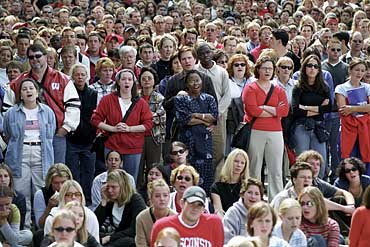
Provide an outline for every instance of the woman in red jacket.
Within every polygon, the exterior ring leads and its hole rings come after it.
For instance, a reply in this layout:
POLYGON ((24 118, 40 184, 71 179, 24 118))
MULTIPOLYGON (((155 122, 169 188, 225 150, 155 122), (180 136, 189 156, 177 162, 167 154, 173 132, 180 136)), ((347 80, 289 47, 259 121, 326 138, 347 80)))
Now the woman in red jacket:
POLYGON ((120 152, 124 159, 123 169, 129 173, 137 180, 142 149, 144 142, 144 131, 152 129, 152 115, 148 103, 143 99, 137 96, 136 78, 133 71, 128 69, 123 69, 116 74, 116 91, 102 98, 95 112, 92 117, 92 124, 95 126, 108 133, 108 138, 105 144, 105 151, 116 150, 120 152))

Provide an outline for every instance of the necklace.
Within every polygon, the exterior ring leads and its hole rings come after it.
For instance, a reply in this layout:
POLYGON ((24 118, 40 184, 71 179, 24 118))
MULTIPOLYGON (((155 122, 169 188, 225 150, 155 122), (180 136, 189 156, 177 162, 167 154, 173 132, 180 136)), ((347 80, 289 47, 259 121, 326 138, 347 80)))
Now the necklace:
POLYGON ((235 183, 237 184, 228 184, 228 190, 231 192, 229 193, 234 193, 234 190, 238 187, 239 183, 235 183))

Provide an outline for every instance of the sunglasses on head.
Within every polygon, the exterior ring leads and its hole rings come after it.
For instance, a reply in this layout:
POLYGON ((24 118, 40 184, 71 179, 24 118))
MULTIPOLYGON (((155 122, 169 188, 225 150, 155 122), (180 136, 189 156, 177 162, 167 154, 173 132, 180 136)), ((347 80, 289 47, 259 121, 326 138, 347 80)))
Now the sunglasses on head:
POLYGON ((182 154, 185 152, 185 149, 181 149, 177 151, 171 151, 171 155, 175 155, 182 154))
POLYGON ((41 58, 43 55, 44 54, 38 54, 34 55, 29 55, 28 58, 30 60, 32 60, 36 58, 37 59, 41 58))
POLYGON ((65 232, 70 233, 76 230, 74 229, 76 228, 71 227, 67 227, 65 228, 61 227, 57 227, 55 228, 54 229, 54 230, 60 233, 64 232, 65 230, 65 232))
POLYGON ((244 67, 247 65, 244 63, 236 63, 232 66, 237 67, 244 67))
POLYGON ((319 69, 321 67, 317 64, 312 64, 308 63, 310 64, 306 64, 306 67, 311 68, 319 69))
POLYGON ((191 177, 179 175, 179 176, 176 177, 176 179, 180 181, 185 180, 187 182, 189 182, 193 179, 191 177))
POLYGON ((288 66, 282 65, 278 67, 282 68, 280 69, 285 69, 292 70, 293 66, 288 66))
POLYGON ((346 174, 347 173, 350 173, 352 170, 353 172, 358 171, 358 168, 354 166, 352 168, 348 169, 348 168, 344 170, 346 174))

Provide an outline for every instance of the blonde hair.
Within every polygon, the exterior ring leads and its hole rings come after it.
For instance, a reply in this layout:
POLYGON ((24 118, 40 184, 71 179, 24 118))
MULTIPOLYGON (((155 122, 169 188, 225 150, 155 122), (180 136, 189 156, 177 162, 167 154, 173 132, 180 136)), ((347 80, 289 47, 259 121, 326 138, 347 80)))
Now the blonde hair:
POLYGON ((292 66, 293 67, 291 71, 290 78, 293 74, 294 68, 294 63, 292 59, 286 56, 282 56, 284 57, 280 57, 277 62, 276 65, 276 75, 278 75, 278 68, 281 64, 285 62, 289 62, 292 66))
POLYGON ((115 68, 115 66, 113 62, 110 58, 106 57, 103 57, 98 60, 96 65, 96 69, 95 69, 98 76, 100 76, 101 69, 104 67, 112 68, 114 72, 115 68))
POLYGON ((76 201, 70 201, 72 202, 68 202, 63 208, 69 210, 73 212, 72 209, 74 207, 79 207, 82 209, 84 216, 84 217, 81 228, 79 229, 76 228, 78 238, 78 242, 82 244, 86 243, 86 242, 88 238, 88 234, 86 226, 86 213, 84 208, 81 204, 80 202, 76 201))
POLYGON ((118 183, 118 184, 120 188, 120 192, 118 197, 116 201, 119 207, 121 207, 126 204, 130 201, 135 192, 135 191, 125 171, 120 169, 117 169, 110 172, 109 173, 107 178, 107 182, 113 182, 118 183))
POLYGON ((61 163, 56 163, 50 167, 47 173, 45 180, 45 187, 49 189, 53 179, 58 176, 59 177, 64 177, 68 179, 68 180, 72 180, 73 178, 72 174, 70 170, 65 164, 61 163))
MULTIPOLYGON (((75 228, 77 227, 75 214, 71 211, 66 209, 62 209, 58 211, 53 218, 52 226, 51 229, 52 229, 51 233, 52 237, 54 235, 53 233, 55 226, 55 224, 59 221, 63 219, 72 221, 75 227, 75 228)), ((74 230, 77 231, 76 229, 74 230)))
POLYGON ((195 169, 194 167, 186 165, 183 164, 174 169, 171 173, 170 180, 171 185, 174 185, 176 178, 178 174, 183 172, 185 171, 189 171, 191 174, 193 178, 193 185, 198 185, 199 183, 199 174, 195 169))
POLYGON ((261 247, 262 245, 259 239, 251 237, 239 236, 235 236, 227 243, 226 247, 261 247))
POLYGON ((155 241, 154 246, 157 246, 162 239, 166 238, 170 238, 175 241, 176 241, 177 245, 177 247, 180 247, 180 235, 178 231, 174 228, 170 227, 166 227, 162 229, 157 236, 157 237, 155 241))
POLYGON ((290 198, 286 198, 288 199, 283 200, 280 205, 279 208, 279 215, 281 216, 286 214, 288 210, 293 208, 297 208, 301 210, 302 209, 301 206, 297 200, 290 198))
POLYGON ((220 173, 220 180, 221 182, 230 183, 233 177, 234 164, 234 160, 235 160, 237 156, 242 156, 242 157, 245 161, 245 166, 240 176, 240 180, 239 181, 249 178, 249 159, 248 154, 243 150, 237 148, 230 152, 220 173))
POLYGON ((315 219, 317 224, 322 225, 326 224, 328 221, 329 216, 328 215, 328 211, 326 207, 323 195, 319 189, 315 187, 311 186, 307 187, 305 187, 302 192, 299 196, 298 200, 301 202, 303 196, 305 195, 309 196, 312 201, 314 202, 314 206, 316 207, 316 212, 315 219))
POLYGON ((60 207, 64 207, 66 203, 65 200, 65 196, 69 189, 73 187, 74 188, 80 193, 81 193, 81 205, 85 206, 86 203, 82 188, 78 182, 74 180, 69 180, 64 182, 59 192, 59 205, 60 207))
POLYGON ((158 188, 166 188, 167 191, 170 192, 170 189, 168 185, 165 181, 164 179, 157 179, 153 181, 148 183, 147 186, 147 190, 149 198, 151 198, 153 194, 155 189, 158 188))
MULTIPOLYGON (((364 15, 366 19, 366 14, 365 12, 361 10, 357 10, 353 16, 353 17, 352 21, 353 20, 351 28, 351 31, 354 32, 357 30, 355 29, 359 27, 357 25, 356 27, 356 23, 355 20, 357 16, 362 14, 363 15, 364 15)), ((357 24, 360 25, 360 22, 357 24)))

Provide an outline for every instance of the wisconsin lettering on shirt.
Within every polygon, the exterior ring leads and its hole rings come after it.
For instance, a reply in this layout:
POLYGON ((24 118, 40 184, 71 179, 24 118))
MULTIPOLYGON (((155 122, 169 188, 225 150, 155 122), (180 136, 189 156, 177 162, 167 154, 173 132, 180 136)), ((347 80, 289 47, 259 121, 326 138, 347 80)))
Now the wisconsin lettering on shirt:
POLYGON ((180 246, 183 247, 212 247, 212 246, 211 242, 206 239, 201 238, 197 237, 183 237, 185 238, 181 238, 180 242, 180 246))

